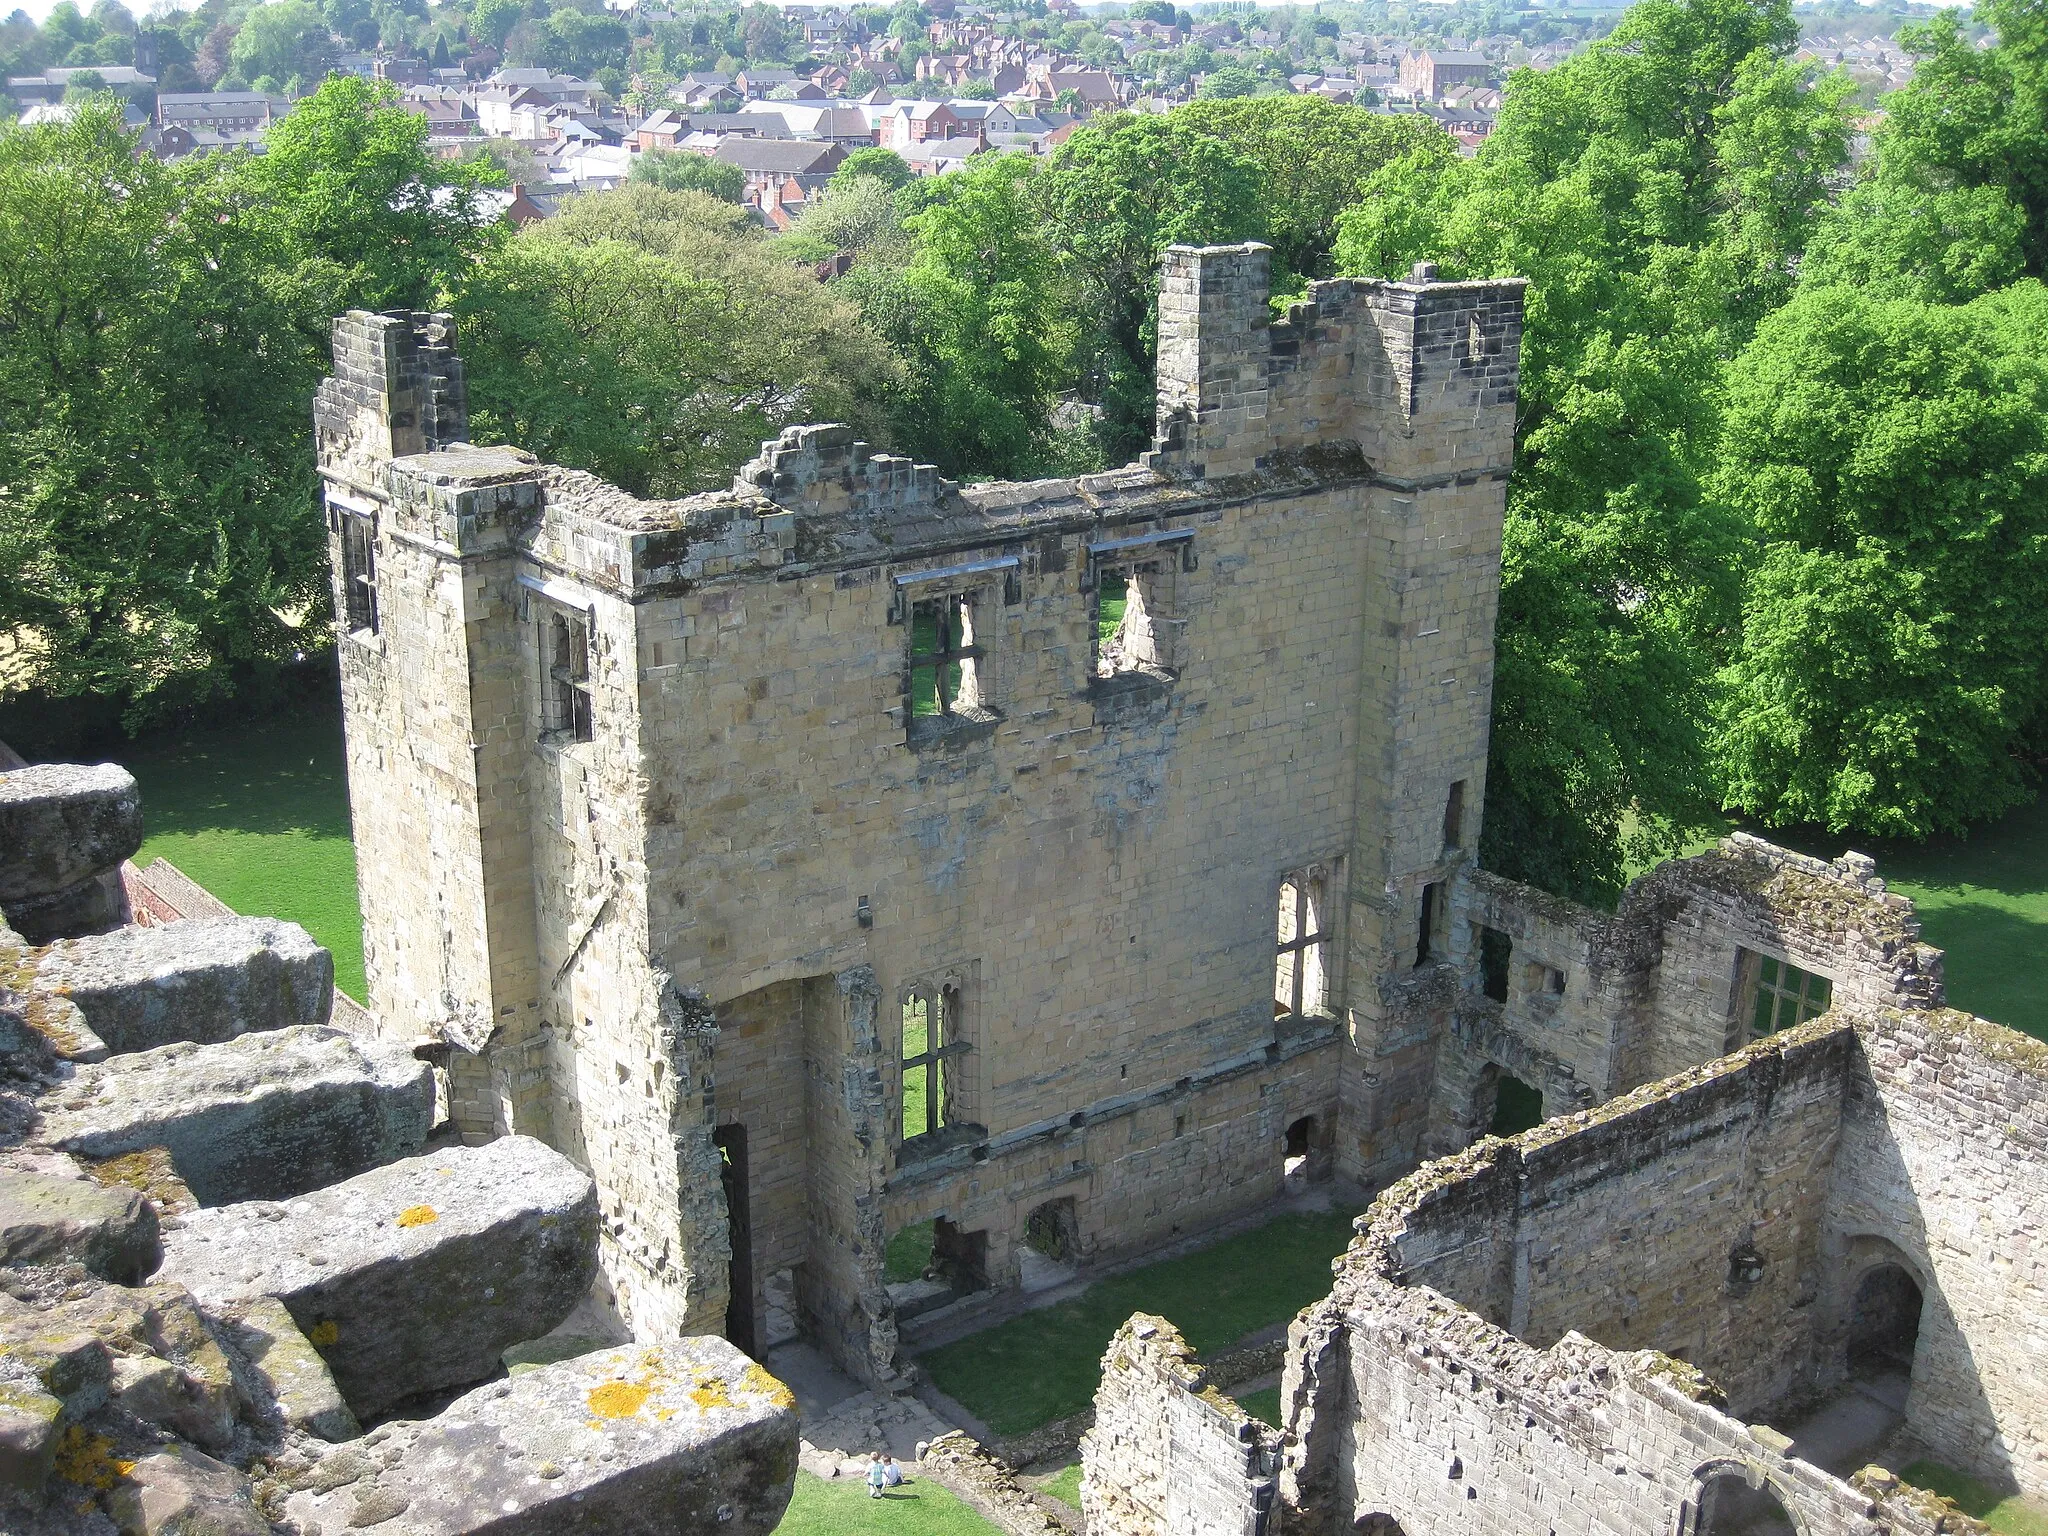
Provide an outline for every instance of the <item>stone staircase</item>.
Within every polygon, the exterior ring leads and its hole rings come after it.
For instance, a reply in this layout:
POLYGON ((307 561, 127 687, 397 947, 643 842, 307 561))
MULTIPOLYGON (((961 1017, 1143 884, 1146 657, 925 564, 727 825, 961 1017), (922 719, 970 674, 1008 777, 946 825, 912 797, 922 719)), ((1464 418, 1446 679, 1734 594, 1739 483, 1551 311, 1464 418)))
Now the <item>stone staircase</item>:
POLYGON ((336 1012, 331 957, 295 925, 160 900, 126 862, 141 842, 141 805, 132 778, 115 766, 42 765, 0 770, 0 1528, 14 1536, 309 1536, 372 1528, 387 1536, 772 1530, 789 1501, 799 1445, 796 1404, 788 1389, 721 1339, 700 1338, 564 1352, 557 1334, 543 1364, 506 1376, 503 1357, 558 1329, 585 1300, 596 1271, 598 1196, 588 1175, 538 1140, 515 1136, 473 1147, 436 1136, 433 1066, 336 1012))

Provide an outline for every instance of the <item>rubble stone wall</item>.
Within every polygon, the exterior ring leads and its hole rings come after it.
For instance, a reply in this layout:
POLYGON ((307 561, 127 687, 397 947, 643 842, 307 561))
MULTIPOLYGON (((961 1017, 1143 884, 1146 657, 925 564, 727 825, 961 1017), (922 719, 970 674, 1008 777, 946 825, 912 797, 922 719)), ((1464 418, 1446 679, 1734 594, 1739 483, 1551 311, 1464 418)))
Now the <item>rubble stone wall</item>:
POLYGON ((1119 1328, 1104 1357, 1094 1424, 1083 1440, 1082 1510, 1088 1529, 1128 1536, 1254 1536, 1264 1528, 1275 1499, 1281 1437, 1208 1384, 1190 1348, 1170 1322, 1140 1312, 1119 1328))
POLYGON ((1825 1367, 1837 1373, 1858 1287, 1874 1267, 1891 1262, 1907 1270, 1924 1294, 1907 1414, 1910 1429, 1942 1460, 2001 1487, 2016 1485, 2035 1501, 2048 1501, 2048 1046, 1961 1013, 1882 1010, 1859 1022, 1861 1049, 1852 1071, 1831 1199, 1831 1244, 1819 1311, 1837 1321, 1825 1367))
POLYGON ((1936 1008, 1944 1001, 1941 953, 1922 943, 1910 902, 1887 891, 1869 859, 1853 853, 1825 862, 1737 833, 1706 854, 1662 864, 1633 882, 1614 913, 1599 912, 1480 870, 1459 887, 1454 928, 1466 935, 1468 966, 1436 1067, 1425 1151, 1435 1156, 1455 1151, 1485 1132, 1490 1077, 1505 1070, 1544 1093, 1546 1115, 1562 1114, 1698 1065, 1745 1044, 1751 1036, 1742 985, 1745 953, 1780 960, 1829 980, 1836 1005, 1936 1008), (1491 929, 1509 944, 1505 1000, 1486 996, 1476 953, 1482 929, 1491 929))
POLYGON ((1701 1506, 1708 1481, 1729 1474, 1771 1491, 1806 1536, 1871 1536, 1901 1528, 1865 1494, 1783 1453, 1781 1439, 1758 1434, 1714 1406, 1694 1371, 1651 1351, 1616 1353, 1574 1333, 1539 1351, 1431 1292, 1360 1272, 1370 1262, 1355 1253, 1332 1296, 1295 1322, 1283 1395, 1292 1426, 1282 1479, 1287 1530, 1305 1536, 1335 1536, 1356 1531, 1463 1532, 1478 1536, 1688 1535, 1702 1530, 1701 1506))

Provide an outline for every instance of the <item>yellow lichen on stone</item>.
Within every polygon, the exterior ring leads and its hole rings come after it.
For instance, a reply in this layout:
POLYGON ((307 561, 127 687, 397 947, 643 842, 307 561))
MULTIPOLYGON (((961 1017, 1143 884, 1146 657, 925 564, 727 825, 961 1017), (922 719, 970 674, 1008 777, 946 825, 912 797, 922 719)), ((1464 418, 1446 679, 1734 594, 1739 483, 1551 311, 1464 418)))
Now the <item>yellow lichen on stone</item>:
POLYGON ((112 1456, 113 1442, 107 1437, 91 1433, 75 1423, 65 1430, 59 1440, 54 1466, 56 1475, 79 1486, 101 1490, 111 1489, 117 1481, 132 1471, 135 1463, 112 1456))
POLYGON ((742 1385, 745 1390, 764 1396, 777 1407, 787 1409, 795 1407, 794 1394, 788 1387, 759 1364, 755 1363, 748 1366, 742 1378, 742 1385))
POLYGON ((339 1324, 331 1319, 322 1321, 314 1326, 307 1334, 309 1340, 315 1347, 324 1348, 339 1342, 339 1324))
POLYGON ((693 1402, 706 1412, 712 1409, 734 1406, 723 1378, 713 1375, 699 1377, 696 1387, 689 1394, 693 1402))
POLYGON ((412 1228, 438 1222, 438 1213, 433 1207, 426 1205, 418 1205, 402 1211, 395 1220, 400 1228, 412 1228))
POLYGON ((651 1393, 649 1387, 615 1379, 590 1391, 587 1400, 590 1410, 601 1419, 627 1418, 636 1415, 651 1393))

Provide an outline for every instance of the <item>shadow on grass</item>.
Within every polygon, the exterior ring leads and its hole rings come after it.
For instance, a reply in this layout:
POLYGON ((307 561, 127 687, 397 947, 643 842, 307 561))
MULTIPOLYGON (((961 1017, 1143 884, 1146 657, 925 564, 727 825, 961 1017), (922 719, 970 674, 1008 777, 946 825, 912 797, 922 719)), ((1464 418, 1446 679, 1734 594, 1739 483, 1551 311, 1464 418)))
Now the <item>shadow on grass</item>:
POLYGON ((114 756, 135 775, 142 790, 145 827, 149 836, 225 831, 255 834, 297 833, 316 838, 350 838, 351 830, 342 727, 339 719, 260 722, 243 731, 214 731, 175 737, 146 738, 114 756))
POLYGON ((1090 1406, 1099 1378, 1100 1362, 1112 1333, 1135 1311, 1154 1313, 1172 1321, 1199 1353, 1213 1353, 1260 1329, 1284 1321, 1330 1291, 1330 1260, 1344 1249, 1352 1235, 1350 1211, 1293 1213, 1189 1255, 1103 1279, 1072 1300, 1030 1312, 917 1357, 934 1383, 1003 1437, 1017 1435, 1090 1406))

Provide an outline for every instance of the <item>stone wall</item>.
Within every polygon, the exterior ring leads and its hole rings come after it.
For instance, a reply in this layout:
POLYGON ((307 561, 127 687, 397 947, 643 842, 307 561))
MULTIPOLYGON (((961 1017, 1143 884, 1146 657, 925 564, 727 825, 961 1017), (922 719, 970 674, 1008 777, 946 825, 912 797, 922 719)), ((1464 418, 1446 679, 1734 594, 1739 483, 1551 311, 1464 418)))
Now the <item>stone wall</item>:
POLYGON ((1159 450, 1138 466, 1081 479, 963 488, 824 425, 789 429, 724 492, 653 503, 509 450, 449 445, 460 378, 444 318, 348 316, 336 329, 341 365, 317 412, 338 569, 350 530, 375 544, 380 622, 341 640, 372 1000, 388 1032, 446 1040, 456 1123, 471 1138, 532 1129, 592 1168, 603 1194, 605 1267, 636 1330, 718 1327, 729 1258, 714 1136, 747 1133, 757 1280, 792 1261, 804 1318, 863 1376, 894 1368, 880 1247, 900 1226, 940 1214, 985 1247, 991 1277, 1007 1283, 1030 1211, 1072 1197, 1083 1255, 1120 1256, 1277 1195, 1288 1126, 1307 1116, 1339 1173, 1377 1178, 1413 1165, 1424 1126, 1418 1107, 1466 943, 1451 929, 1417 968, 1423 892, 1446 913, 1481 821, 1500 536, 1521 319, 1521 284, 1325 284, 1288 323, 1270 324, 1263 246, 1168 253, 1159 450), (897 1043, 904 996, 943 981, 958 987, 964 1041, 947 1135, 903 1149, 897 1043), (950 721, 909 715, 914 604, 947 594, 973 599, 975 699, 950 721), (1326 880, 1328 996, 1307 1016, 1274 1017, 1276 901, 1283 876, 1314 865, 1326 880), (1095 604, 1103 570, 1140 582, 1156 648, 1148 669, 1103 675, 1095 604), (555 730, 542 632, 558 619, 588 630, 590 729, 555 730), (806 1082, 809 1136, 790 1132, 787 1093, 806 1082), (680 996, 704 1023, 683 1035, 660 1022, 680 996), (810 1195, 802 1262, 791 1216, 799 1183, 810 1195), (803 1044, 778 1001, 802 987, 803 1044))
POLYGON ((1819 1020, 1591 1111, 1553 1121, 1511 1142, 1489 1139, 1457 1157, 1434 1163, 1388 1191, 1372 1212, 1372 1227, 1406 1282, 1430 1287, 1540 1348, 1575 1330, 1616 1349, 1650 1348, 1694 1363, 1720 1385, 1737 1413, 1753 1414, 1792 1395, 1809 1380, 1816 1285, 1853 1031, 1836 1020, 1819 1020))
POLYGON ((1088 1529, 1134 1536, 1262 1536, 1269 1527, 1280 1460, 1280 1437, 1210 1386, 1178 1331, 1166 1320, 1140 1313, 1128 1320, 1111 1341, 1103 1360, 1094 1424, 1083 1440, 1082 1510, 1088 1529))
POLYGON ((1869 858, 1852 853, 1830 863, 1737 833, 1709 853, 1660 865, 1633 882, 1614 913, 1599 912, 1479 870, 1457 887, 1455 927, 1467 936, 1466 970, 1432 1081, 1426 1151, 1439 1156, 1468 1144, 1487 1129, 1492 1078, 1504 1070, 1543 1092, 1547 1115, 1567 1113, 1712 1059, 1747 1042, 1742 956, 1767 956, 1829 979, 1837 1005, 1933 1008, 1944 1001, 1940 952, 1922 944, 1910 902, 1887 891, 1869 858), (1486 996, 1477 951, 1483 928, 1507 943, 1505 999, 1486 996))
MULTIPOLYGON (((1876 1264, 1896 1263, 1907 1269, 1926 1296, 1906 1413, 1910 1428, 1937 1458, 1998 1486, 2017 1486, 2036 1502, 2048 1502, 2048 1046, 1961 1013, 1881 1010, 1858 1021, 1862 1049, 1849 1080, 1841 1147, 1831 1196, 1830 1261, 1818 1311, 1838 1320, 1849 1317, 1859 1282, 1876 1264)), ((1838 1374, 1843 1333, 1835 1331, 1822 1364, 1838 1374)))

